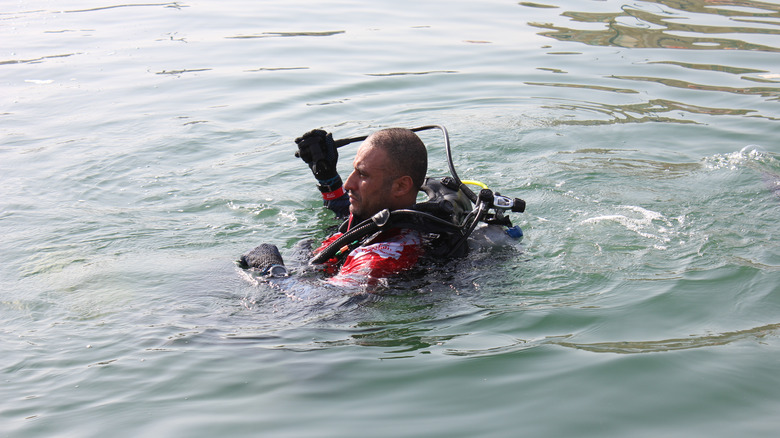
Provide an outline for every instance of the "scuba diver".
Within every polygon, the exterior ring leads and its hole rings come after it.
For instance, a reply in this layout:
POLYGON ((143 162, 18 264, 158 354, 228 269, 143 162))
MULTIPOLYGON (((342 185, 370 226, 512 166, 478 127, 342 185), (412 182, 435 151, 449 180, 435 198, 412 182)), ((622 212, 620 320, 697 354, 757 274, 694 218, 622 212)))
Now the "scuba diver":
MULTIPOLYGON (((298 148, 295 155, 303 160, 312 171, 325 206, 344 220, 337 232, 328 238, 314 251, 310 265, 325 273, 328 282, 337 286, 371 286, 381 279, 388 278, 413 268, 423 258, 442 260, 464 256, 468 251, 467 239, 480 222, 506 227, 506 233, 515 238, 522 238, 522 233, 503 213, 507 211, 524 212, 526 202, 517 198, 511 199, 494 192, 481 183, 474 181, 460 181, 453 167, 448 135, 444 126, 430 125, 412 129, 398 128, 381 129, 368 136, 334 140, 331 134, 319 129, 312 130, 295 140, 298 148), (439 129, 443 132, 451 176, 442 178, 427 178, 427 149, 415 132, 433 128, 439 129), (353 170, 344 182, 337 171, 338 147, 362 140, 353 162, 353 170), (420 190, 429 197, 425 202, 416 203, 420 190), (478 196, 466 184, 482 187, 478 196)), ((288 273, 277 247, 270 244, 263 244, 243 255, 238 262, 240 267, 251 270, 268 279, 286 277, 288 273)))
MULTIPOLYGON (((337 150, 331 135, 321 130, 310 131, 296 140, 299 149, 298 154, 309 166, 315 177, 325 205, 339 217, 349 216, 343 229, 329 238, 315 252, 315 256, 356 225, 384 210, 392 211, 411 208, 415 204, 417 195, 423 184, 427 170, 427 151, 421 139, 412 131, 400 127, 376 131, 361 144, 353 161, 353 170, 343 184, 340 176, 336 170, 337 150)), ((392 228, 386 230, 349 252, 343 260, 331 259, 325 261, 326 271, 337 272, 329 281, 335 284, 347 284, 353 282, 372 282, 379 278, 384 278, 413 267, 422 254, 423 237, 419 230, 411 228, 392 228)))

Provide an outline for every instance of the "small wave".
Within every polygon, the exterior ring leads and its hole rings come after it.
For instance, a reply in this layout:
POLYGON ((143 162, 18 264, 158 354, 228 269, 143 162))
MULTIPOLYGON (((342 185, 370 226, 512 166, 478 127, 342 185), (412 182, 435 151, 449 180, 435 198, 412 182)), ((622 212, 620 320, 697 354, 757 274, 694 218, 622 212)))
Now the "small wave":
POLYGON ((137 7, 159 6, 167 8, 181 9, 187 6, 179 2, 167 2, 163 3, 146 3, 126 4, 114 5, 90 8, 86 9, 70 10, 63 11, 66 13, 71 13, 92 12, 118 8, 137 7))
POLYGON ((38 58, 22 59, 0 60, 0 65, 13 64, 31 64, 40 63, 44 61, 50 59, 71 57, 80 53, 67 53, 69 54, 52 55, 37 57, 38 58))
POLYGON ((778 167, 778 159, 759 145, 752 144, 744 147, 739 151, 725 154, 716 154, 709 157, 705 157, 703 161, 706 168, 713 170, 724 169, 736 170, 752 164, 757 164, 778 167))
POLYGON ((268 38, 291 37, 318 37, 338 35, 346 33, 344 30, 338 30, 334 31, 314 32, 264 32, 260 34, 242 35, 228 36, 227 39, 251 39, 268 38))
POLYGON ((693 336, 686 338, 678 338, 654 341, 633 341, 590 343, 580 343, 568 342, 555 339, 547 343, 598 353, 608 353, 627 354, 660 352, 726 345, 743 340, 755 341, 770 335, 775 335, 780 328, 780 324, 776 323, 753 328, 713 335, 693 336))
MULTIPOLYGON (((614 222, 643 237, 650 239, 658 240, 664 243, 670 242, 671 238, 662 234, 667 233, 675 224, 661 213, 653 211, 637 206, 620 206, 620 208, 634 212, 639 214, 639 217, 631 217, 620 214, 615 214, 603 215, 586 219, 581 221, 581 225, 601 223, 602 222, 614 222), (654 222, 663 222, 663 226, 655 226, 654 222), (650 232, 649 230, 655 231, 656 233, 650 232)), ((682 219, 678 218, 676 222, 681 223, 682 219)))
POLYGON ((594 12, 587 11, 565 11, 559 15, 569 20, 559 25, 548 22, 529 22, 528 25, 543 29, 538 35, 563 41, 573 41, 590 45, 642 48, 662 48, 680 50, 744 50, 777 52, 780 48, 763 44, 751 36, 776 33, 774 22, 759 20, 769 16, 777 16, 778 6, 764 2, 747 2, 753 9, 738 11, 715 6, 705 0, 672 4, 643 6, 638 4, 622 6, 619 10, 594 12), (593 28, 579 23, 600 23, 601 27, 593 28), (732 34, 728 38, 711 36, 726 33, 732 34), (685 17, 686 21, 678 20, 685 17))

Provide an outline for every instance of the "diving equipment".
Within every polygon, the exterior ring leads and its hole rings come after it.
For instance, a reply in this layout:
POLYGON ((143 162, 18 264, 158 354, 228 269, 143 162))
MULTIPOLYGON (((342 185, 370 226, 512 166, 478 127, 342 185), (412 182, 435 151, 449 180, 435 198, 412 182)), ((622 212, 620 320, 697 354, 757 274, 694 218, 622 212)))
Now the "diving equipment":
POLYGON ((242 255, 238 262, 240 267, 244 269, 252 269, 258 272, 261 276, 268 277, 287 277, 288 273, 283 261, 282 257, 277 247, 272 244, 263 243, 246 254, 242 255))
MULTIPOLYGON (((447 129, 440 125, 427 125, 409 129, 414 132, 436 128, 442 131, 444 140, 448 165, 451 176, 440 178, 426 178, 421 190, 427 195, 428 199, 409 208, 390 211, 385 209, 347 230, 347 221, 339 228, 343 234, 315 255, 310 263, 321 264, 329 261, 342 262, 351 251, 372 239, 379 233, 392 228, 408 228, 418 230, 426 236, 426 254, 438 258, 462 257, 468 253, 467 240, 479 223, 506 226, 508 235, 515 238, 523 237, 519 227, 513 226, 510 219, 504 213, 509 212, 525 212, 526 203, 522 199, 503 196, 489 189, 485 184, 475 181, 461 181, 454 167, 447 129), (482 187, 477 195, 466 184, 482 187)), ((337 148, 355 142, 365 140, 369 136, 360 136, 333 141, 337 148)))
POLYGON ((306 133, 302 136, 295 139, 298 149, 295 155, 303 160, 310 168, 318 182, 317 186, 325 200, 332 200, 337 198, 344 194, 342 179, 338 173, 337 168, 338 155, 337 148, 334 142, 331 134, 319 129, 315 129, 306 133))

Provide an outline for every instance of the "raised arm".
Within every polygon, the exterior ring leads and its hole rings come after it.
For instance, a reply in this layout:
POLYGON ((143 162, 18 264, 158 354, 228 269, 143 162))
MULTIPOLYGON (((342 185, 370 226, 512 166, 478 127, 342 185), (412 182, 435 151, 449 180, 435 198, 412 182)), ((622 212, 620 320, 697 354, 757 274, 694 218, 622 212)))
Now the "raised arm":
POLYGON ((320 129, 316 129, 306 133, 302 136, 295 139, 298 149, 297 155, 309 166, 316 179, 318 188, 322 194, 324 205, 335 213, 338 218, 346 218, 349 214, 349 199, 343 188, 343 183, 337 169, 338 151, 331 134, 320 129))

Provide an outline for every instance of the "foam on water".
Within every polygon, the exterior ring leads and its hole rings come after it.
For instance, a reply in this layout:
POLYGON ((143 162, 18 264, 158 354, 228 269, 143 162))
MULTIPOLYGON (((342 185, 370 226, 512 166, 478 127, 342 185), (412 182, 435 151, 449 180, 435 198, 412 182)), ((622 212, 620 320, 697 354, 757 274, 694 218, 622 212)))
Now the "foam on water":
POLYGON ((605 215, 586 219, 580 222, 581 225, 593 224, 606 221, 614 222, 620 224, 628 230, 634 232, 640 236, 660 242, 653 246, 657 249, 667 249, 661 244, 668 243, 673 237, 668 235, 671 229, 674 228, 673 222, 664 217, 661 213, 652 211, 636 206, 618 206, 617 209, 633 211, 638 214, 631 217, 620 214, 605 215))

